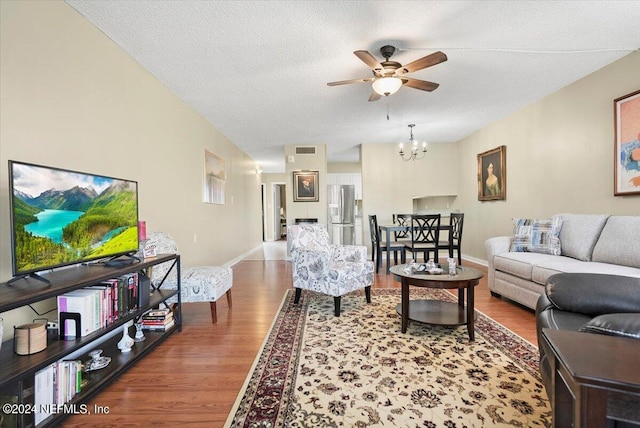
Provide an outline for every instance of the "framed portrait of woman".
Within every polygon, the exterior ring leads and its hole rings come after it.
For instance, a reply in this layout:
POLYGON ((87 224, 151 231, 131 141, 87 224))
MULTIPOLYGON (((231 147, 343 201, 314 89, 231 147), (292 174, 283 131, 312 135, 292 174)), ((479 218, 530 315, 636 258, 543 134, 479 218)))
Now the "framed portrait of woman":
POLYGON ((477 155, 478 169, 478 200, 482 201, 495 200, 502 200, 506 199, 506 147, 504 145, 484 152, 477 155))

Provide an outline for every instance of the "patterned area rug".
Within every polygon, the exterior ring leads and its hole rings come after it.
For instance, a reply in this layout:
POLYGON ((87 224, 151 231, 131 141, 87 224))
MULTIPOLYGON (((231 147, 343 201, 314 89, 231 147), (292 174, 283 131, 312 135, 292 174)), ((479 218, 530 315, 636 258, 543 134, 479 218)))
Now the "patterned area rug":
MULTIPOLYGON (((551 426, 551 411, 538 372, 538 351, 534 346, 481 313, 477 313, 475 342, 470 342, 465 326, 453 328, 432 326, 410 321, 406 335, 400 332, 400 318, 395 309, 400 300, 400 289, 373 289, 372 304, 366 304, 363 291, 343 296, 341 317, 333 317, 333 298, 303 290, 300 305, 293 304, 293 290, 288 291, 270 332, 227 421, 225 427, 457 427, 512 426, 522 427, 551 426)), ((411 288, 411 298, 457 301, 449 293, 439 290, 411 288)))

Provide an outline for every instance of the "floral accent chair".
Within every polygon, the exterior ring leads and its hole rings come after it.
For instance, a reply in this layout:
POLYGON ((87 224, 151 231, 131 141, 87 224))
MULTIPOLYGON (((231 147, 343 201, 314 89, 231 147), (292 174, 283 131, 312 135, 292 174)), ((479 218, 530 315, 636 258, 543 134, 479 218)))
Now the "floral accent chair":
POLYGON ((303 289, 329 295, 334 297, 334 310, 335 316, 340 316, 341 295, 364 288, 367 303, 371 303, 371 287, 374 276, 374 266, 372 261, 367 260, 367 250, 365 246, 345 245, 330 245, 328 233, 324 226, 315 224, 289 225, 287 229, 288 246, 291 254, 293 267, 292 272, 295 291, 295 303, 298 303, 303 289))
MULTIPOLYGON (((233 277, 232 269, 228 267, 212 266, 186 267, 181 265, 181 290, 180 294, 182 303, 199 302, 210 302, 212 323, 217 323, 217 314, 216 301, 226 293, 229 308, 232 307, 231 289, 233 277)), ((150 232, 144 245, 145 250, 155 248, 157 254, 171 254, 178 253, 178 247, 174 240, 169 234, 162 232, 150 232)), ((165 276, 169 273, 163 285, 164 289, 177 289, 177 276, 175 270, 169 270, 173 262, 168 262, 154 266, 151 270, 151 280, 154 285, 159 284, 165 276)), ((177 302, 177 295, 167 300, 168 304, 177 302)))

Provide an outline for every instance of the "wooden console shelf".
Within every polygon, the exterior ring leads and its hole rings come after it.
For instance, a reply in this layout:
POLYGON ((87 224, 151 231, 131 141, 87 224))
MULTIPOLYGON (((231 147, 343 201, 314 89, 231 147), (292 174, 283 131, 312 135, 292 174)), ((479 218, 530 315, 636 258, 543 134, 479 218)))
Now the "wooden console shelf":
MULTIPOLYGON (((87 266, 83 265, 59 270, 42 276, 49 280, 50 284, 27 278, 16 281, 8 285, 4 283, 0 284, 0 313, 32 304, 36 302, 52 298, 76 289, 98 284, 103 281, 134 272, 143 272, 157 264, 170 262, 178 280, 177 289, 162 289, 162 284, 152 285, 149 303, 132 311, 105 327, 86 336, 72 340, 61 340, 49 332, 46 349, 38 353, 30 355, 18 355, 14 353, 12 339, 3 343, 0 353, 0 398, 17 397, 19 405, 33 405, 33 387, 35 374, 46 366, 61 360, 84 347, 88 348, 79 359, 84 362, 90 359, 88 352, 95 348, 103 349, 102 355, 111 357, 111 363, 103 369, 90 372, 83 372, 83 380, 87 381, 81 392, 68 402, 70 407, 84 403, 157 346, 172 333, 181 330, 182 322, 180 292, 180 256, 176 254, 164 254, 122 267, 107 267, 100 265, 87 266), (163 332, 144 331, 146 340, 134 343, 132 350, 127 353, 121 353, 117 347, 122 335, 117 333, 108 339, 98 343, 105 335, 115 330, 122 331, 122 326, 128 322, 138 319, 147 310, 158 305, 173 296, 177 296, 178 306, 174 314, 175 326, 163 332), (95 341, 97 346, 90 347, 95 341)), ((17 427, 34 427, 38 428, 58 425, 69 414, 63 411, 49 417, 38 424, 34 426, 34 414, 16 415, 17 427)), ((10 415, 0 414, 7 421, 11 421, 10 415)), ((135 329, 130 329, 130 336, 134 337, 135 329)))

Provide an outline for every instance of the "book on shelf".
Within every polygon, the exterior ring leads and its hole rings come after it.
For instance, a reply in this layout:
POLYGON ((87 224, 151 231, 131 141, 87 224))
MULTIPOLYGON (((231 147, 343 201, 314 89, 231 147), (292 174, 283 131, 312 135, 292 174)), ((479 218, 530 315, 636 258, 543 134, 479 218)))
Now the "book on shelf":
POLYGON ((142 329, 146 331, 165 331, 169 329, 175 325, 175 320, 171 319, 168 323, 164 324, 156 325, 142 324, 142 329))
POLYGON ((162 308, 160 309, 152 309, 145 313, 143 316, 152 316, 150 317, 157 316, 165 316, 172 313, 171 309, 167 308, 162 308))
POLYGON ((143 326, 163 326, 169 324, 169 323, 174 321, 173 318, 168 318, 164 320, 142 320, 140 324, 143 326))
POLYGON ((55 379, 56 363, 52 363, 39 371, 35 374, 34 387, 34 403, 35 407, 34 422, 37 425, 52 414, 50 406, 55 404, 54 397, 54 383, 55 379))
POLYGON ((152 315, 146 314, 142 316, 142 319, 145 320, 162 320, 173 317, 173 312, 169 312, 169 313, 162 315, 152 315))

